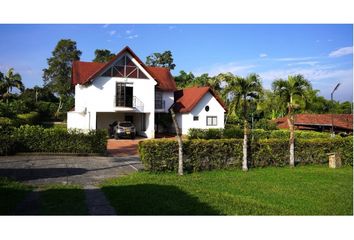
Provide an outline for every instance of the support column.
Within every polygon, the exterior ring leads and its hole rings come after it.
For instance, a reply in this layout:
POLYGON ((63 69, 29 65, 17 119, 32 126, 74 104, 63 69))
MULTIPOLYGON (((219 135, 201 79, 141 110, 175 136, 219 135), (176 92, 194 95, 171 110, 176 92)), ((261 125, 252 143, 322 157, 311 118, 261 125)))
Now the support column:
POLYGON ((148 138, 155 138, 155 115, 152 111, 152 113, 147 113, 146 116, 146 131, 145 131, 148 138))

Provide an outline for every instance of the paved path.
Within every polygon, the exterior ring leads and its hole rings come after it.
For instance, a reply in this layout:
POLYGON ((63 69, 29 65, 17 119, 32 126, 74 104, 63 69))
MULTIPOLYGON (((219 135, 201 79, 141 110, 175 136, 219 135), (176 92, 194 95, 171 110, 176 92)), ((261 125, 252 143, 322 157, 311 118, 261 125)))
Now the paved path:
POLYGON ((94 186, 87 186, 85 187, 86 205, 87 207, 90 215, 116 215, 116 213, 115 209, 111 206, 103 193, 98 187, 94 186))
POLYGON ((74 184, 85 186, 98 184, 107 178, 112 178, 129 174, 137 171, 143 167, 138 156, 120 157, 107 157, 85 156, 83 157, 73 156, 18 156, 6 156, 0 157, 0 176, 10 177, 23 182, 34 185, 41 185, 51 183, 74 184))

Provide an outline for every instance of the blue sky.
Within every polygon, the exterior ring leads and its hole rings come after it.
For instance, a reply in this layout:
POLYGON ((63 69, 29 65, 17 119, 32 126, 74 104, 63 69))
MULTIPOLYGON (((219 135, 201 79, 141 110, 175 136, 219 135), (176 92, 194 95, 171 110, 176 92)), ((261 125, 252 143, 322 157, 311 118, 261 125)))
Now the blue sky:
POLYGON ((353 25, 296 24, 284 25, 278 24, 274 25, 266 24, 251 25, 243 24, 205 25, 190 24, 192 25, 166 24, 153 25, 149 24, 111 24, 63 25, 59 24, 45 25, 9 25, 1 24, 0 29, 0 71, 4 72, 11 67, 21 74, 26 87, 43 84, 42 77, 42 69, 47 66, 46 59, 51 56, 51 52, 60 39, 69 38, 76 41, 78 47, 83 53, 81 57, 81 61, 92 61, 95 49, 108 49, 116 53, 127 45, 144 61, 146 57, 154 52, 172 51, 176 68, 172 73, 176 75, 181 70, 190 71, 197 75, 204 73, 215 75, 221 72, 231 72, 238 75, 245 76, 250 73, 257 73, 261 76, 264 88, 270 88, 272 81, 277 78, 285 78, 290 74, 300 73, 310 80, 314 88, 320 90, 320 94, 330 99, 330 92, 338 82, 342 83, 335 95, 335 99, 340 101, 353 100, 353 25))

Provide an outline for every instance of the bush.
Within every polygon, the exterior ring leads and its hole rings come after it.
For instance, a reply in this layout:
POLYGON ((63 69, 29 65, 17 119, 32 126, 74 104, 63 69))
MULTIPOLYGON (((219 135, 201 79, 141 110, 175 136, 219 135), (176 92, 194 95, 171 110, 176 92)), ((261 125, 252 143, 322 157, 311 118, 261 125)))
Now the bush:
POLYGON ((0 156, 3 155, 8 155, 14 153, 15 149, 15 142, 12 136, 11 136, 7 134, 4 134, 0 135, 0 143, 1 141, 0 148, 0 156))
POLYGON ((268 120, 263 118, 263 119, 258 120, 255 124, 255 128, 259 129, 270 130, 275 130, 277 129, 277 125, 274 121, 268 120))
MULTIPOLYGON (((234 138, 239 139, 243 138, 243 130, 236 125, 227 125, 226 129, 203 129, 193 128, 189 129, 188 136, 189 139, 211 139, 234 138)), ((249 137, 257 140, 262 139, 289 139, 290 135, 289 130, 270 130, 258 129, 254 129, 250 132, 249 137)), ((300 139, 326 138, 330 138, 330 133, 322 132, 310 131, 306 131, 296 130, 295 133, 295 138, 300 139)))
POLYGON ((219 128, 202 129, 196 128, 191 128, 190 130, 189 128, 188 135, 189 139, 219 139, 223 137, 223 129, 219 128))
MULTIPOLYGON (((24 125, 18 128, 15 128, 11 137, 14 142, 15 146, 14 152, 51 152, 74 153, 104 153, 106 150, 106 146, 107 134, 105 130, 89 131, 87 134, 77 130, 72 130, 68 131, 64 129, 52 128, 47 129, 39 126, 34 126, 24 125)), ((4 150, 1 154, 6 154, 4 150)), ((6 134, 1 136, 5 138, 6 134)))
MULTIPOLYGON (((188 171, 195 171, 230 168, 241 168, 242 164, 242 139, 228 139, 206 140, 197 139, 184 141, 184 168, 188 171)), ((333 139, 323 139, 297 140, 295 147, 295 158, 297 164, 320 164, 328 162, 328 153, 335 152, 339 153, 344 165, 353 165, 353 138, 335 138, 333 139)), ((139 142, 139 153, 145 168, 150 171, 176 171, 178 164, 178 145, 176 141, 172 140, 147 140, 139 142)), ((250 158, 249 167, 286 166, 289 162, 289 144, 287 139, 267 139, 251 143, 250 149, 250 158)))

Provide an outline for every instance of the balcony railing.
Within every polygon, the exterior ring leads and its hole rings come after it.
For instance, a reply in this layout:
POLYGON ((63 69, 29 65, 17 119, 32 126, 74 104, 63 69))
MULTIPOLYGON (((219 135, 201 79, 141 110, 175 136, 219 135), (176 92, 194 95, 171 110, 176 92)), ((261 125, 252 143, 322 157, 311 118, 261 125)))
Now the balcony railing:
POLYGON ((144 104, 140 99, 135 96, 131 97, 133 98, 129 98, 129 97, 124 99, 124 98, 117 96, 115 98, 115 106, 118 107, 135 108, 140 111, 143 112, 144 110, 144 104))
POLYGON ((163 100, 156 100, 155 98, 155 110, 161 110, 165 108, 165 101, 163 100))

